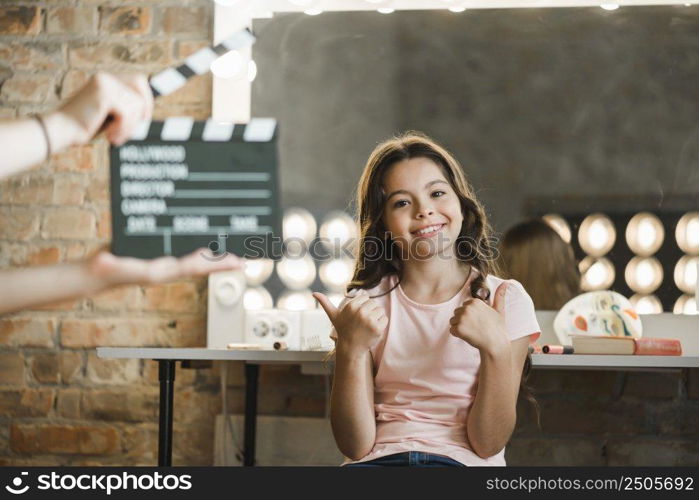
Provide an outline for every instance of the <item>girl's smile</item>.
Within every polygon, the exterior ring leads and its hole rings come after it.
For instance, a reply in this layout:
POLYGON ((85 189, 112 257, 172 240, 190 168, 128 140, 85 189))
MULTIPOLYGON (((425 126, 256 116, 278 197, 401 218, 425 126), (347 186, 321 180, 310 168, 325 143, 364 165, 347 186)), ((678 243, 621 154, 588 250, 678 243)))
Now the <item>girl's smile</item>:
POLYGON ((446 225, 446 223, 437 224, 426 226, 424 226, 417 230, 411 232, 414 236, 419 237, 426 238, 430 238, 437 235, 446 225))

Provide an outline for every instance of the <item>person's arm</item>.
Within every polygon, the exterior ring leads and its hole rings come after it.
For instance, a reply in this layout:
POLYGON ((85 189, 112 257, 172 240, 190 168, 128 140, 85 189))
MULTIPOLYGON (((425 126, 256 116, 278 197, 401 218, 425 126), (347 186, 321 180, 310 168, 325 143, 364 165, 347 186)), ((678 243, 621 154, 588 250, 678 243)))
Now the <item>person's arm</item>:
POLYGON ((487 458, 496 454, 502 450, 509 440, 516 424, 516 405, 522 371, 528 349, 529 337, 527 336, 492 349, 481 349, 481 363, 478 380, 478 389, 467 419, 467 437, 473 451, 481 458, 487 458))
POLYGON ((347 457, 353 460, 360 459, 370 452, 375 442, 376 430, 374 407, 374 382, 371 353, 367 350, 358 352, 349 348, 345 348, 340 341, 337 348, 331 398, 331 425, 336 443, 340 451, 347 457))
POLYGON ((376 433, 376 425, 374 407, 374 387, 373 364, 371 349, 381 338, 388 324, 388 320, 382 307, 371 299, 363 289, 352 298, 335 307, 324 294, 318 293, 313 294, 325 311, 332 323, 337 335, 336 342, 335 365, 330 408, 331 425, 336 443, 340 451, 347 457, 356 461, 368 454, 374 446, 376 433))
POLYGON ((180 258, 164 257, 151 260, 146 260, 124 257, 118 257, 106 252, 101 252, 92 258, 86 261, 33 268, 26 268, 0 271, 0 314, 4 314, 59 301, 68 300, 92 294, 113 286, 131 284, 157 284, 179 279, 206 275, 212 272, 230 270, 241 268, 243 261, 236 256, 228 254, 222 258, 214 256, 209 249, 203 248, 180 258))
POLYGON ((119 145, 125 142, 140 121, 150 119, 153 106, 152 93, 144 76, 117 76, 101 73, 92 77, 87 84, 57 110, 41 115, 47 131, 45 135, 37 118, 24 118, 0 121, 0 151, 3 151, 3 159, 0 163, 0 178, 11 175, 37 164, 46 159, 48 152, 56 153, 71 145, 87 143, 101 128, 108 117, 112 117, 104 130, 108 140, 114 144, 119 145))

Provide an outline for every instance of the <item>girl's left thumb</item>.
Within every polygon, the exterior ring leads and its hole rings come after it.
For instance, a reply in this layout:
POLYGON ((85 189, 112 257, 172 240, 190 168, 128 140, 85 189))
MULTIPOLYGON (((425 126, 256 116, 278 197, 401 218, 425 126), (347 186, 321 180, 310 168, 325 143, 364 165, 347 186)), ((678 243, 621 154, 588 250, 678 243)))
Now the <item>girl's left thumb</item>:
POLYGON ((500 313, 504 313, 505 305, 505 297, 509 287, 509 284, 506 282, 502 282, 498 287, 495 293, 493 304, 493 308, 500 313))

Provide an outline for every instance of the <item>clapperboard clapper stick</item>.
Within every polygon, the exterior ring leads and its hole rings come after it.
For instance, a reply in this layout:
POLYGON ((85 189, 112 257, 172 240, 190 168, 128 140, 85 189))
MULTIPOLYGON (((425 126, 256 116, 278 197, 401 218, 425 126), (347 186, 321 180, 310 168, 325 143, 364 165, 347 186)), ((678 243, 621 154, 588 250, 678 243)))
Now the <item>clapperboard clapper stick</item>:
MULTIPOLYGON (((275 118, 254 118, 244 124, 221 123, 214 120, 196 121, 190 117, 172 117, 162 121, 143 123, 128 142, 110 149, 110 179, 112 226, 112 252, 116 255, 143 258, 153 258, 165 255, 182 256, 206 245, 220 256, 225 252, 252 258, 274 256, 275 236, 281 236, 281 220, 278 189, 277 158, 278 127, 275 118)), ((183 85, 192 75, 205 73, 218 54, 250 44, 255 38, 245 29, 218 46, 201 50, 186 60, 185 64, 159 73, 149 81, 155 95, 167 95, 183 85)))
MULTIPOLYGON (((208 73, 212 62, 229 51, 242 49, 253 44, 256 39, 249 29, 245 28, 234 33, 219 44, 203 48, 188 57, 181 65, 169 68, 156 74, 149 79, 149 84, 154 98, 161 96, 167 96, 180 88, 191 78, 196 75, 202 75, 208 73)), ((97 133, 101 133, 114 118, 109 115, 97 133)))

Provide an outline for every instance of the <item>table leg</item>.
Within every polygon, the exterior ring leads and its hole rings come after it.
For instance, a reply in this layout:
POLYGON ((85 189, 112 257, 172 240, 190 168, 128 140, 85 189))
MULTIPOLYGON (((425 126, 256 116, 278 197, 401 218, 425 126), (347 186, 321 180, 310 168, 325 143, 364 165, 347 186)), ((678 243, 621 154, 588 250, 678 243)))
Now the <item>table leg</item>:
POLYGON ((255 446, 256 430, 257 400, 258 384, 259 366, 255 364, 245 364, 246 389, 245 406, 244 429, 244 437, 243 466, 255 466, 255 446))
POLYGON ((176 366, 176 361, 171 359, 158 359, 159 367, 160 395, 159 422, 158 466, 172 466, 172 441, 173 419, 174 386, 176 366))

